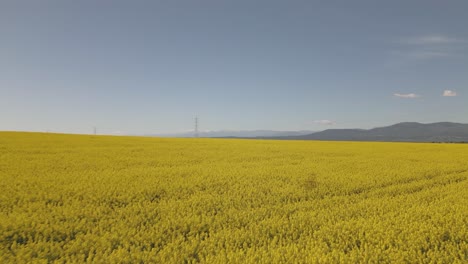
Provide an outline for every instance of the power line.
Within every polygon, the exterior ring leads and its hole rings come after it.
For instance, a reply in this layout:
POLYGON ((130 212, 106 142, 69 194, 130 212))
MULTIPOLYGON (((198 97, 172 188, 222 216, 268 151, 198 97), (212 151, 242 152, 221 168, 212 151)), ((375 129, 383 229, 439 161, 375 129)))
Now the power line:
POLYGON ((194 133, 195 131, 195 137, 198 138, 199 136, 198 130, 199 122, 197 115, 195 118, 195 128, 194 133))

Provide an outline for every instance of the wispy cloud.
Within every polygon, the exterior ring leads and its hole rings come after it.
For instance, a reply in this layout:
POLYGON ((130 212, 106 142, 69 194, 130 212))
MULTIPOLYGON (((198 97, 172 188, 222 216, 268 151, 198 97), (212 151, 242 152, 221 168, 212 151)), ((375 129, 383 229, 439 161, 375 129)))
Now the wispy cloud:
POLYGON ((418 98, 422 96, 412 93, 406 94, 394 93, 393 95, 396 97, 410 99, 418 98))
POLYGON ((450 37, 443 35, 423 35, 419 36, 404 38, 395 41, 393 42, 399 45, 398 51, 394 51, 394 54, 403 56, 412 59, 423 60, 440 58, 453 57, 455 56, 457 51, 460 52, 460 48, 464 49, 463 48, 468 41, 463 39, 450 37))
POLYGON ((398 41, 399 43, 411 45, 432 45, 449 44, 465 42, 465 41, 461 39, 453 38, 441 35, 423 35, 425 36, 420 36, 408 38, 405 38, 398 41))
POLYGON ((445 57, 450 57, 452 54, 448 52, 434 51, 411 51, 406 54, 410 57, 418 59, 427 59, 445 57))
POLYGON ((454 91, 450 90, 446 90, 443 92, 443 96, 446 97, 453 97, 457 96, 457 93, 454 91))
POLYGON ((336 122, 329 120, 315 120, 314 123, 321 125, 325 125, 329 126, 337 124, 336 123, 336 122))

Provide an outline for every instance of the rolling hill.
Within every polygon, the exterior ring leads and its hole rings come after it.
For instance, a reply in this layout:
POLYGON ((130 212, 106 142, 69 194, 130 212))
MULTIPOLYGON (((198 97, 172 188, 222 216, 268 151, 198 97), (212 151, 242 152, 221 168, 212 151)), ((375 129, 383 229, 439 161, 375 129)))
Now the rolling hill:
POLYGON ((414 122, 404 122, 389 126, 370 129, 330 129, 306 135, 281 137, 276 137, 276 139, 314 140, 347 141, 373 141, 406 142, 468 142, 468 124, 455 123, 449 122, 442 122, 425 124, 414 122))

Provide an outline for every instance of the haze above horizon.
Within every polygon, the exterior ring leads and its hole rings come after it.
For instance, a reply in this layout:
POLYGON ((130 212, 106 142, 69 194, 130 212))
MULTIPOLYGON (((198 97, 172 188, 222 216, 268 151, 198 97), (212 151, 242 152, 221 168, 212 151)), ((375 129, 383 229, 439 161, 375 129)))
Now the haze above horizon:
POLYGON ((317 131, 329 128, 370 128, 411 121, 426 123, 444 121, 468 123, 466 102, 468 89, 468 30, 467 1, 402 0, 388 1, 235 1, 119 1, 46 1, 9 0, 0 2, 0 130, 45 131, 72 133, 91 133, 94 126, 103 134, 151 134, 191 131, 195 115, 200 118, 200 130, 270 130, 289 131, 308 130, 317 131))

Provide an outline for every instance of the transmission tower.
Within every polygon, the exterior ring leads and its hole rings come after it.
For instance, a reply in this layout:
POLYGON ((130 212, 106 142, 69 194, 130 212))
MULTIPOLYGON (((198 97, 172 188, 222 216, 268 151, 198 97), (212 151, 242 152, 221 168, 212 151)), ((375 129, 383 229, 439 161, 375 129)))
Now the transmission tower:
POLYGON ((93 130, 95 136, 97 133, 97 128, 95 127, 93 127, 94 131, 93 130))
POLYGON ((198 117, 195 117, 195 128, 194 133, 195 131, 195 137, 197 138, 199 137, 198 128, 199 122, 198 117))

